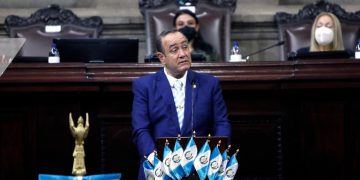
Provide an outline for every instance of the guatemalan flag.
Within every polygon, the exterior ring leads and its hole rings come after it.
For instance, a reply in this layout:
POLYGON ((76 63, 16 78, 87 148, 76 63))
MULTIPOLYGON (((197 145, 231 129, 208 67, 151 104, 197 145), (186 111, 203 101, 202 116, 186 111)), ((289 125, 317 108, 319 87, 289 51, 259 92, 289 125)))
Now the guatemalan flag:
POLYGON ((238 162, 236 158, 236 156, 239 150, 238 149, 230 159, 227 165, 227 167, 225 173, 225 177, 224 175, 223 180, 230 180, 234 179, 236 173, 238 169, 238 162))
POLYGON ((153 169, 155 180, 163 180, 164 178, 164 172, 163 163, 158 159, 157 155, 155 156, 154 157, 154 171, 153 169))
POLYGON ((208 178, 210 180, 215 180, 218 174, 217 174, 221 165, 222 161, 222 157, 218 147, 220 145, 218 144, 213 150, 211 153, 210 158, 208 173, 207 172, 208 178))
POLYGON ((147 159, 145 161, 144 159, 143 166, 145 177, 145 179, 155 179, 154 174, 154 168, 147 159))
POLYGON ((207 140, 202 147, 199 152, 197 156, 194 161, 194 165, 195 169, 197 172, 200 179, 200 180, 204 180, 206 178, 208 170, 209 160, 211 152, 208 142, 208 140, 207 140))
POLYGON ((192 136, 189 141, 183 154, 183 156, 181 160, 181 165, 183 168, 186 175, 187 176, 189 176, 194 170, 194 168, 193 163, 197 155, 198 150, 194 140, 192 136))
POLYGON ((230 158, 227 153, 228 151, 228 149, 226 150, 222 153, 222 163, 220 167, 218 173, 218 177, 217 175, 216 180, 222 180, 224 175, 225 175, 226 168, 228 161, 230 158))
POLYGON ((177 179, 181 179, 185 174, 185 173, 181 165, 181 159, 183 155, 183 149, 180 144, 179 139, 177 139, 175 143, 174 149, 172 154, 172 158, 170 164, 170 170, 172 171, 173 177, 175 177, 177 179))
POLYGON ((164 147, 163 156, 163 162, 164 172, 166 175, 167 176, 171 179, 176 179, 172 176, 170 168, 170 164, 172 156, 172 150, 169 148, 168 143, 169 142, 166 142, 164 147))

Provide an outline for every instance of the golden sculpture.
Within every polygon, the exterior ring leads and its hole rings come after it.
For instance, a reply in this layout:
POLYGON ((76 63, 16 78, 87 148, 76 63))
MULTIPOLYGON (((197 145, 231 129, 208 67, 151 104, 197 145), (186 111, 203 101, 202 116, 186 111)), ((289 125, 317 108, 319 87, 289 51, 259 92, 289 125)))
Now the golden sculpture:
POLYGON ((84 141, 88 134, 89 128, 89 117, 87 112, 86 115, 86 123, 84 126, 84 120, 82 116, 79 116, 77 123, 77 126, 75 127, 72 117, 72 113, 70 111, 69 115, 69 119, 70 129, 72 135, 75 139, 75 147, 73 153, 74 161, 73 163, 72 174, 78 176, 82 176, 86 174, 85 161, 84 141))

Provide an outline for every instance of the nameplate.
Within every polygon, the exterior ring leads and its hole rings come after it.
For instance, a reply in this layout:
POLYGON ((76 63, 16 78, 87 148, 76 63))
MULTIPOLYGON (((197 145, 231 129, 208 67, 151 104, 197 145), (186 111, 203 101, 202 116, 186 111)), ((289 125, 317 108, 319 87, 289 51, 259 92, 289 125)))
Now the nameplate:
POLYGON ((182 10, 186 9, 194 13, 196 13, 196 9, 195 6, 180 6, 179 9, 182 10))
POLYGON ((46 25, 45 28, 45 32, 50 33, 54 33, 61 32, 61 25, 46 25))

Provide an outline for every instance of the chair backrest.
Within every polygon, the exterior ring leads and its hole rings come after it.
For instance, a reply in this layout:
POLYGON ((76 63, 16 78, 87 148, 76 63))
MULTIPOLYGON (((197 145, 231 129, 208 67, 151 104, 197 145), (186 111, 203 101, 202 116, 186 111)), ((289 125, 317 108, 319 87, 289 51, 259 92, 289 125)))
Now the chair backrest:
POLYGON ((275 13, 275 21, 277 22, 278 28, 279 40, 284 41, 284 45, 280 49, 280 54, 281 60, 287 60, 288 53, 295 52, 300 48, 306 47, 310 47, 311 32, 312 24, 317 15, 322 12, 330 12, 337 16, 341 24, 344 44, 344 47, 349 50, 354 49, 356 41, 360 38, 360 11, 352 13, 346 11, 338 5, 324 1, 318 1, 318 2, 306 5, 296 14, 290 14, 282 12, 275 13))
POLYGON ((71 10, 61 8, 57 5, 50 5, 49 7, 38 10, 29 17, 21 17, 14 15, 7 16, 5 20, 5 27, 6 31, 10 37, 18 37, 25 38, 26 40, 25 44, 18 54, 18 56, 29 57, 47 57, 53 39, 60 38, 97 38, 102 30, 102 18, 95 16, 83 19, 81 19, 74 14, 71 10))
MULTIPOLYGON (((231 33, 231 13, 235 10, 236 6, 236 0, 231 0, 226 2, 220 1, 216 4, 210 1, 200 0, 199 1, 196 6, 196 14, 199 19, 200 27, 200 33, 206 42, 210 44, 214 49, 216 53, 220 55, 221 60, 225 60, 229 59, 231 41, 230 43, 231 33)), ((173 29, 173 20, 174 14, 179 8, 178 4, 174 1, 163 2, 163 4, 153 5, 155 4, 149 5, 150 0, 147 4, 143 4, 139 3, 140 9, 143 14, 145 19, 146 41, 146 54, 149 55, 155 52, 156 48, 155 44, 156 38, 163 30, 169 30, 173 29)))

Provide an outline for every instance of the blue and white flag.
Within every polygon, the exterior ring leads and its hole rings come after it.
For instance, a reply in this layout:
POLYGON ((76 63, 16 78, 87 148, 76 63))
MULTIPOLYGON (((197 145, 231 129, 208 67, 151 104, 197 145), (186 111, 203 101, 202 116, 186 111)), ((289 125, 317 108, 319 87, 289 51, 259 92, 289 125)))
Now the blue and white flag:
POLYGON ((164 147, 163 156, 163 160, 164 172, 166 175, 167 176, 171 179, 175 179, 172 175, 170 168, 170 164, 172 156, 172 150, 168 147, 168 143, 166 143, 164 147))
POLYGON ((163 180, 164 178, 164 173, 163 164, 158 158, 156 154, 154 157, 154 171, 153 169, 155 180, 163 180))
POLYGON ((154 168, 148 160, 144 160, 143 165, 143 166, 145 177, 146 180, 153 180, 155 179, 154 174, 154 168))
POLYGON ((181 159, 183 155, 183 149, 180 144, 179 140, 177 139, 175 143, 174 149, 172 154, 172 158, 170 164, 170 170, 172 171, 173 177, 175 177, 177 179, 182 179, 180 178, 184 177, 185 173, 181 165, 181 159))
POLYGON ((236 173, 238 169, 238 162, 236 158, 236 156, 238 152, 238 149, 230 159, 227 165, 227 167, 225 173, 225 177, 224 175, 223 180, 230 180, 234 179, 236 173))
POLYGON ((194 166, 200 179, 200 180, 204 180, 206 178, 208 170, 209 160, 211 152, 210 147, 207 140, 202 147, 199 152, 197 156, 194 161, 194 166))
POLYGON ((222 163, 222 157, 221 155, 218 146, 220 145, 217 145, 213 150, 211 153, 210 158, 208 173, 207 172, 208 178, 210 180, 215 180, 218 174, 217 174, 222 163))
POLYGON ((187 145, 182 158, 181 161, 181 165, 183 168, 186 175, 186 177, 190 175, 194 170, 194 168, 193 163, 197 155, 198 150, 194 140, 193 137, 191 137, 187 145))
POLYGON ((225 175, 226 168, 228 161, 230 158, 227 153, 228 151, 229 150, 225 150, 222 154, 222 163, 220 167, 218 173, 218 177, 217 175, 216 180, 222 180, 224 175, 225 175))

